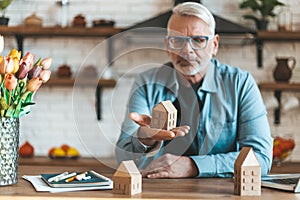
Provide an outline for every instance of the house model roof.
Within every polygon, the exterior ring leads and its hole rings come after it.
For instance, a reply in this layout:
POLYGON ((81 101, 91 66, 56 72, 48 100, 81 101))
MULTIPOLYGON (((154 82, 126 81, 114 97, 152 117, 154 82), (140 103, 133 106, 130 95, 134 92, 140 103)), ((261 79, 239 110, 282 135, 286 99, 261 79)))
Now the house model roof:
POLYGON ((167 101, 163 101, 159 103, 165 108, 168 113, 173 112, 178 110, 174 107, 174 106, 170 100, 165 100, 167 101))
POLYGON ((125 177, 136 175, 140 175, 140 173, 134 162, 131 160, 127 160, 129 161, 123 161, 120 165, 117 170, 114 174, 114 176, 118 176, 125 177))
POLYGON ((260 166, 260 165, 256 157, 252 148, 250 147, 243 147, 239 154, 239 155, 236 160, 234 165, 237 166, 260 166))

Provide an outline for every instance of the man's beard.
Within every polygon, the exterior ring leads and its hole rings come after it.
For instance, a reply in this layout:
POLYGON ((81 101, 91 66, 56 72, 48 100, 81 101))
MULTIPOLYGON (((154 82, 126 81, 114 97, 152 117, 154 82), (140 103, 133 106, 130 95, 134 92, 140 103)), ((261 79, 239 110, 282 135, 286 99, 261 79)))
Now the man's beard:
POLYGON ((189 60, 184 58, 179 58, 179 60, 175 63, 174 64, 174 68, 179 72, 182 74, 190 76, 196 75, 196 74, 204 71, 207 67, 209 63, 210 59, 210 57, 208 57, 203 60, 200 61, 199 59, 193 59, 189 60))

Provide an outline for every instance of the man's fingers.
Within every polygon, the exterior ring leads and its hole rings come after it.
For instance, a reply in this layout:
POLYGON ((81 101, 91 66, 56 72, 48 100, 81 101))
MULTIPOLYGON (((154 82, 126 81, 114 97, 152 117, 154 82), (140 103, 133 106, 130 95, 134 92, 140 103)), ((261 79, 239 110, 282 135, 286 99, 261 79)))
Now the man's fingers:
POLYGON ((175 133, 173 131, 169 131, 165 130, 151 128, 143 126, 141 128, 140 126, 139 137, 142 138, 147 138, 158 141, 166 140, 170 140, 174 138, 175 137, 175 133))
POLYGON ((148 173, 146 177, 150 179, 161 178, 170 178, 170 176, 168 172, 164 171, 160 171, 155 173, 149 174, 148 173))
POLYGON ((169 140, 170 140, 176 137, 180 137, 184 136, 189 133, 190 128, 189 126, 185 126, 177 127, 169 131, 167 130, 157 129, 144 126, 142 126, 141 128, 140 126, 139 137, 142 138, 148 138, 156 141, 169 140))
POLYGON ((142 126, 149 126, 151 121, 151 117, 147 115, 145 115, 139 114, 135 112, 131 112, 130 114, 129 112, 129 118, 139 125, 142 126))
POLYGON ((147 170, 147 169, 142 171, 142 175, 143 177, 152 178, 160 178, 167 177, 167 173, 164 167, 159 167, 151 170, 147 170))
POLYGON ((175 137, 175 133, 171 131, 163 130, 155 129, 151 129, 154 130, 154 133, 157 133, 153 135, 152 138, 153 139, 158 141, 165 140, 170 140, 174 138, 175 137))
POLYGON ((184 136, 189 133, 190 127, 188 126, 180 126, 182 127, 177 127, 171 130, 171 131, 175 133, 175 137, 180 137, 184 136))

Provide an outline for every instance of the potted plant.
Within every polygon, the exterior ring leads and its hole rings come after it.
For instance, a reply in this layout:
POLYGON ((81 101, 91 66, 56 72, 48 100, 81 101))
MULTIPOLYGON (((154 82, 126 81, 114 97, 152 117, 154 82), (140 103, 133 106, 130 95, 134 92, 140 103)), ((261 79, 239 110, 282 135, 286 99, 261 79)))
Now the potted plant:
POLYGON ((245 0, 240 3, 240 8, 243 9, 249 8, 255 13, 252 15, 244 15, 244 18, 254 20, 255 23, 258 30, 265 30, 267 29, 267 25, 270 17, 275 17, 276 15, 274 12, 274 8, 278 6, 282 6, 286 5, 276 0, 245 0))
POLYGON ((1 17, 0 15, 0 25, 8 25, 9 18, 5 17, 6 9, 10 4, 13 1, 11 0, 0 0, 0 8, 2 15, 1 17))

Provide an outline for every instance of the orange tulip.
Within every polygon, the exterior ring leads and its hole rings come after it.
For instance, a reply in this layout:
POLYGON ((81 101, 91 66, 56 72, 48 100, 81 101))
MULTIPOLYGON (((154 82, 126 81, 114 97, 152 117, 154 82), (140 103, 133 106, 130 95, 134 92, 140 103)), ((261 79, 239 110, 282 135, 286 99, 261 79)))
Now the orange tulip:
POLYGON ((39 76, 41 78, 43 82, 44 83, 45 83, 50 79, 51 71, 49 70, 42 70, 39 76))
POLYGON ((5 77, 4 82, 4 86, 7 90, 11 91, 16 88, 17 84, 17 78, 12 74, 7 74, 5 77))
POLYGON ((36 77, 32 79, 27 82, 27 87, 26 85, 27 90, 33 92, 37 91, 43 82, 42 78, 38 77, 36 77))
POLYGON ((44 69, 46 70, 49 69, 52 63, 52 58, 48 57, 49 58, 44 58, 41 62, 40 64, 43 68, 44 69))
POLYGON ((0 64, 0 73, 3 74, 7 74, 12 73, 12 72, 14 68, 14 62, 12 58, 8 56, 5 57, 1 59, 0 60, 2 60, 0 64))

